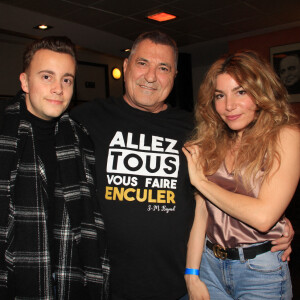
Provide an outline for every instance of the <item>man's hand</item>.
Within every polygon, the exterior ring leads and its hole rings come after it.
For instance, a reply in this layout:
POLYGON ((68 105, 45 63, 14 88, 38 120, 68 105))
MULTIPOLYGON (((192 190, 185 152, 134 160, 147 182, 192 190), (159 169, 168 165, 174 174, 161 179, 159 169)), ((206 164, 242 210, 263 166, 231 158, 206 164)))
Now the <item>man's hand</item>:
POLYGON ((273 246, 274 245, 271 249, 272 252, 280 251, 281 250, 285 250, 281 258, 283 262, 284 261, 290 261, 290 255, 292 251, 291 244, 292 241, 294 236, 294 230, 290 221, 286 218, 284 218, 286 222, 286 224, 284 228, 283 236, 280 238, 276 240, 272 241, 273 246))

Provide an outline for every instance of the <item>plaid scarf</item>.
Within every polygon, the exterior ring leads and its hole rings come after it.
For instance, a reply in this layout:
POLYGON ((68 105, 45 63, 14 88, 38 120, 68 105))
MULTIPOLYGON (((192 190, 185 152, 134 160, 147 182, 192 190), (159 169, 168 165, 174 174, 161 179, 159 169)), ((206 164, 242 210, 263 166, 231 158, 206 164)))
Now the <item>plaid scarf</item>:
POLYGON ((103 221, 98 204, 96 200, 94 158, 91 142, 84 129, 71 120, 66 112, 55 124, 55 148, 57 160, 57 168, 53 206, 53 223, 49 235, 47 203, 48 199, 46 174, 44 165, 37 152, 32 126, 22 115, 26 108, 24 93, 16 96, 15 102, 6 109, 5 121, 0 139, 0 299, 42 299, 46 300, 59 299, 63 300, 88 299, 106 299, 108 294, 108 281, 109 267, 106 252, 103 221), (53 240, 53 248, 50 254, 49 238, 53 240))

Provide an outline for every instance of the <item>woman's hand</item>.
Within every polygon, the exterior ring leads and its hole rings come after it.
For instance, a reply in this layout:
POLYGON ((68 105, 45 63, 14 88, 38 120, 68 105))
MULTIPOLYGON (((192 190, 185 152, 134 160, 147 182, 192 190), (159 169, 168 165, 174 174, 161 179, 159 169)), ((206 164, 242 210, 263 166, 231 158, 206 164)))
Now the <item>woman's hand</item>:
POLYGON ((207 181, 207 179, 203 172, 203 168, 200 161, 201 150, 200 150, 199 146, 195 145, 191 145, 193 146, 186 146, 182 148, 183 151, 187 159, 188 165, 189 175, 192 186, 193 184, 197 189, 198 187, 197 186, 202 180, 207 181))
POLYGON ((197 275, 185 275, 185 278, 189 296, 189 300, 209 300, 210 298, 208 290, 206 286, 200 279, 197 275))

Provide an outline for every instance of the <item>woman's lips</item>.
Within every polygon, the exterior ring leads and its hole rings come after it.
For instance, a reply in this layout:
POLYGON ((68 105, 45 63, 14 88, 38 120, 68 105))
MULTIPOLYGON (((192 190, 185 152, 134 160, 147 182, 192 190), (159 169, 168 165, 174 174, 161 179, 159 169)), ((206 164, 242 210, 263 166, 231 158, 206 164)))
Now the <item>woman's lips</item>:
POLYGON ((227 119, 231 121, 233 121, 237 119, 242 115, 240 114, 238 115, 234 115, 226 116, 227 119))

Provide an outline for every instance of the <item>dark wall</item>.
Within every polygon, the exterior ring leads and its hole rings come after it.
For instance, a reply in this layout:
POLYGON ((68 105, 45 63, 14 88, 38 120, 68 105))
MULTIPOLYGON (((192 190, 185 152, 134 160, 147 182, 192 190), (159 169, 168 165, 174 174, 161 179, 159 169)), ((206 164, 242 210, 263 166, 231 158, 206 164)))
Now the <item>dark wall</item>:
POLYGON ((175 80, 173 89, 168 98, 166 102, 175 107, 179 107, 180 108, 188 111, 192 111, 194 106, 193 99, 193 87, 192 72, 191 55, 184 53, 179 53, 178 62, 178 67, 177 65, 178 72, 175 80))

